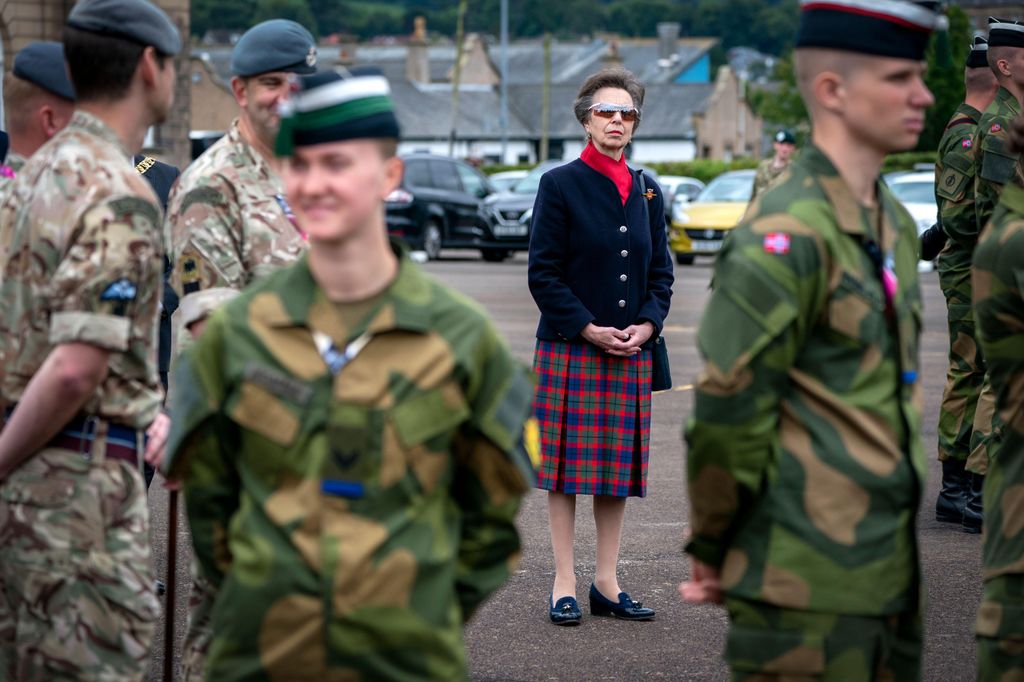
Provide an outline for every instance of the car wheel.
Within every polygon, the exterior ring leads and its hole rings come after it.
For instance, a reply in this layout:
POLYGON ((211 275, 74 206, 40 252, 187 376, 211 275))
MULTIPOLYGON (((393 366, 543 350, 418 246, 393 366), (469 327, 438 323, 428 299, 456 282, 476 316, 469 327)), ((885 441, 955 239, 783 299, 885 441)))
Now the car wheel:
POLYGON ((439 259, 442 245, 442 238, 440 226, 432 220, 425 225, 423 233, 423 249, 426 253, 429 260, 434 260, 439 259))
POLYGON ((500 249, 487 249, 481 251, 483 259, 488 262, 501 262, 509 258, 511 254, 508 250, 500 249))
POLYGON ((676 263, 680 265, 692 265, 696 257, 692 254, 676 253, 675 256, 676 263))

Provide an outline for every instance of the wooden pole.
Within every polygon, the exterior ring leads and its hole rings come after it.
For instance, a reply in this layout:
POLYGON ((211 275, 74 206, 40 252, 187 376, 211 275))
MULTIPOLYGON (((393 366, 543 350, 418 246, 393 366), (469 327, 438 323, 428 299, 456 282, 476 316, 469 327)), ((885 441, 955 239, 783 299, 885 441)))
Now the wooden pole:
POLYGON ((177 533, 178 511, 178 490, 170 490, 168 498, 169 516, 168 524, 166 590, 165 597, 163 680, 167 682, 174 682, 174 661, 176 578, 177 533))
POLYGON ((456 35, 455 39, 456 45, 455 61, 453 70, 452 85, 452 110, 448 155, 453 157, 459 108, 459 102, 464 35, 464 26, 468 0, 460 0, 458 8, 457 18, 456 35))

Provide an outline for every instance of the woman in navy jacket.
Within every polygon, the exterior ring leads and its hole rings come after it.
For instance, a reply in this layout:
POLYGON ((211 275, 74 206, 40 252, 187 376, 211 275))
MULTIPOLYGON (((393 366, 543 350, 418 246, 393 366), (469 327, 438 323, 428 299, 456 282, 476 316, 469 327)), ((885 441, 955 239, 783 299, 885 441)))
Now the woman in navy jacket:
POLYGON ((669 308, 674 273, 666 242, 663 200, 659 186, 647 175, 642 193, 640 175, 627 167, 623 153, 638 125, 645 90, 633 74, 622 69, 607 69, 586 79, 579 92, 573 110, 587 134, 588 143, 580 158, 543 175, 535 203, 529 257, 529 287, 540 311, 534 367, 539 377, 536 411, 542 434, 538 486, 549 491, 549 519, 555 563, 555 578, 548 611, 555 624, 579 624, 582 615, 577 604, 573 549, 576 494, 592 494, 597 537, 596 568, 589 595, 591 614, 646 621, 655 614, 621 590, 617 580, 617 565, 626 496, 645 496, 650 423, 651 344, 660 333, 669 308))

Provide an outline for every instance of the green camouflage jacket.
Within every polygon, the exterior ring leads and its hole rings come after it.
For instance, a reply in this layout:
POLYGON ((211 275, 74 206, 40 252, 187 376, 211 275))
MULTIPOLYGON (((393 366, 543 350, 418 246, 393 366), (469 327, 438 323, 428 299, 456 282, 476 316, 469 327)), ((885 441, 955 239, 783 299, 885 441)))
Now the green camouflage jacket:
POLYGON ((979 122, 974 144, 977 148, 975 163, 975 208, 976 234, 980 234, 990 219, 1004 185, 1011 183, 1024 187, 1024 169, 1019 155, 1010 151, 1008 126, 1021 112, 1021 105, 1007 89, 1000 87, 993 102, 983 114, 979 122))
POLYGON ((731 596, 802 610, 867 615, 894 613, 917 607, 919 577, 914 521, 926 468, 919 436, 921 390, 917 375, 921 305, 917 273, 917 233, 912 219, 880 181, 876 186, 881 209, 862 208, 822 151, 809 146, 791 166, 789 174, 756 202, 730 237, 716 262, 713 290, 698 331, 698 347, 707 364, 697 384, 694 412, 686 430, 692 538, 686 549, 703 562, 720 568, 724 590, 731 596), (888 304, 881 268, 895 273, 893 301, 888 304))
POLYGON ((9 404, 17 401, 54 346, 78 341, 111 351, 108 374, 84 408, 86 413, 140 429, 149 425, 160 408, 162 393, 157 371, 159 307, 162 292, 163 252, 161 208, 148 182, 135 171, 130 155, 110 128, 93 115, 77 110, 68 126, 32 155, 13 182, 0 211, 0 243, 8 247, 0 264, 0 351, 3 357, 2 399, 9 404))
POLYGON ((1021 506, 1024 502, 1024 394, 1021 389, 1024 378, 1024 219, 1024 189, 1010 184, 1004 190, 991 222, 982 235, 974 254, 973 285, 977 328, 1003 429, 1001 444, 989 464, 984 493, 986 531, 983 550, 984 597, 979 613, 977 632, 982 635, 1003 638, 1024 636, 1024 516, 1021 506))
POLYGON ((461 627, 477 605, 504 582, 518 560, 519 540, 514 521, 521 497, 533 483, 532 461, 525 448, 524 431, 534 394, 531 378, 474 303, 433 281, 403 256, 398 277, 383 294, 353 318, 351 308, 330 303, 314 283, 305 258, 259 282, 216 312, 191 350, 185 352, 175 376, 174 421, 166 467, 183 479, 195 551, 204 571, 219 587, 207 673, 216 680, 286 679, 451 680, 466 676, 461 627), (341 358, 353 358, 334 377, 326 360, 341 358))
POLYGON ((206 316, 219 305, 256 280, 297 259, 305 250, 305 241, 290 217, 281 179, 260 154, 243 139, 236 119, 227 134, 215 143, 182 174, 169 199, 167 225, 170 258, 173 265, 171 283, 180 298, 180 324, 187 325, 206 316))
POLYGON ((941 226, 948 237, 959 247, 956 251, 968 257, 959 259, 965 268, 970 268, 970 254, 977 240, 978 235, 974 204, 975 190, 974 182, 976 149, 975 140, 977 126, 982 114, 972 106, 962 102, 948 123, 939 144, 935 173, 936 181, 935 192, 941 226))

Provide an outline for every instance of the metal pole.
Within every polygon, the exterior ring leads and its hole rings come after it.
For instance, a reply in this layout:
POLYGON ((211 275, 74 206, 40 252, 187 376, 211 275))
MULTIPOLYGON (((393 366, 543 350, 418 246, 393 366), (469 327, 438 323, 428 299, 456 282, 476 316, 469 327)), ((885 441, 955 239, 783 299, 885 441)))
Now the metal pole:
POLYGON ((549 157, 549 134, 551 74, 551 33, 545 33, 543 43, 543 75, 541 121, 540 157, 537 161, 546 161, 549 157))
POLYGON ((449 144, 448 155, 454 157, 454 149, 457 132, 457 124, 459 109, 459 101, 461 77, 461 65, 463 52, 464 32, 464 24, 467 7, 467 0, 459 0, 456 30, 456 48, 452 82, 452 101, 451 126, 448 140, 449 144))
POLYGON ((508 32, 508 0, 501 0, 500 9, 500 47, 501 51, 500 60, 501 78, 500 101, 501 154, 501 164, 508 163, 507 159, 509 116, 508 107, 508 86, 509 68, 508 43, 509 39, 508 32))
POLYGON ((175 612, 176 590, 176 571, 178 504, 179 495, 177 490, 170 490, 168 498, 168 519, 166 591, 165 596, 165 613, 163 677, 164 682, 173 682, 174 676, 175 612))

